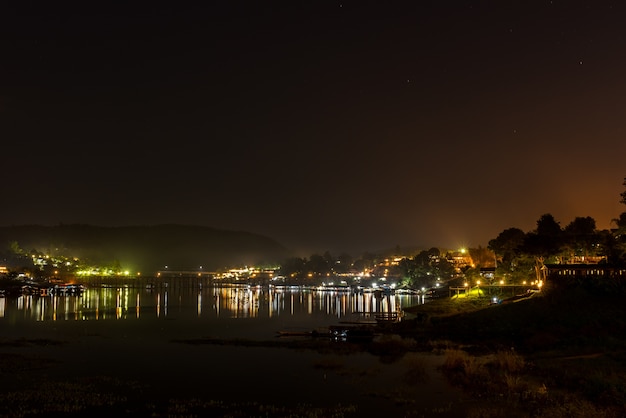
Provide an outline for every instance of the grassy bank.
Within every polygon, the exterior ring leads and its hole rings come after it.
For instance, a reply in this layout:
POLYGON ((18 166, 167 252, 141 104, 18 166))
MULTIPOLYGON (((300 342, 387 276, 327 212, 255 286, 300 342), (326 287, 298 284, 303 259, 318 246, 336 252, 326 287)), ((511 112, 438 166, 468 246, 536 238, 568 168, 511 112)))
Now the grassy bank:
POLYGON ((575 282, 553 282, 542 292, 514 303, 492 304, 490 299, 475 296, 444 298, 408 309, 416 318, 399 323, 398 331, 423 343, 427 341, 436 349, 442 350, 447 357, 443 370, 449 380, 483 401, 475 411, 475 416, 590 417, 626 417, 626 309, 624 305, 624 286, 617 283, 608 284, 591 280, 585 283, 575 282))

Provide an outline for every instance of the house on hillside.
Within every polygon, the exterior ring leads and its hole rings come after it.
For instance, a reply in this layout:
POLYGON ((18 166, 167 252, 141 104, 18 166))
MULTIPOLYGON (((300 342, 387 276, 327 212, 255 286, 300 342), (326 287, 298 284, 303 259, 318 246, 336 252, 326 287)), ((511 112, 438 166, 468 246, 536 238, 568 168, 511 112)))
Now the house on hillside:
POLYGON ((495 266, 493 267, 480 267, 480 276, 489 282, 493 281, 495 278, 495 272, 496 268, 495 266))

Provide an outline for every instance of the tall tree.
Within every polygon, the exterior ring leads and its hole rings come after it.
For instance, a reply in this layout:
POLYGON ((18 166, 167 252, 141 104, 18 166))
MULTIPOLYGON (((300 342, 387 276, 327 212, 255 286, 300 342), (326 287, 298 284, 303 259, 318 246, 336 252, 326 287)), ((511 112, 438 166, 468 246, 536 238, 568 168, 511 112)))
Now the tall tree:
POLYGON ((536 230, 527 234, 523 246, 525 252, 532 255, 549 258, 556 256, 560 251, 563 240, 563 232, 559 224, 551 214, 543 214, 537 222, 537 226, 536 230))
MULTIPOLYGON (((626 212, 622 212, 618 218, 613 220, 617 228, 613 232, 615 246, 613 248, 613 263, 622 266, 626 265, 626 212)), ((620 203, 625 204, 626 206, 626 191, 624 191, 619 195, 621 196, 620 203)), ((625 176, 623 184, 626 188, 626 178, 625 176)))
POLYGON ((596 226, 596 221, 592 218, 588 216, 586 217, 577 217, 569 224, 564 229, 565 240, 563 249, 569 253, 568 256, 583 260, 588 256, 596 254, 600 238, 597 233, 596 226))
POLYGON ((489 241, 488 248, 496 254, 497 259, 504 269, 510 269, 514 260, 520 254, 526 234, 520 228, 508 228, 500 233, 496 238, 489 241))
POLYGON ((555 258, 562 248, 563 240, 563 232, 559 224, 551 214, 543 214, 537 222, 537 229, 533 232, 527 234, 523 245, 524 251, 535 258, 535 272, 537 280, 545 281, 546 277, 546 269, 544 264, 546 259, 555 258))
MULTIPOLYGON (((622 212, 618 218, 612 220, 617 227, 616 235, 621 236, 626 235, 626 212, 622 212)), ((621 196, 620 203, 625 204, 626 206, 626 191, 624 191, 619 195, 621 196)), ((625 177, 623 185, 626 187, 626 179, 625 177)))
POLYGON ((453 277, 455 270, 453 264, 444 257, 438 257, 436 261, 432 263, 433 273, 435 276, 443 280, 447 280, 453 277))

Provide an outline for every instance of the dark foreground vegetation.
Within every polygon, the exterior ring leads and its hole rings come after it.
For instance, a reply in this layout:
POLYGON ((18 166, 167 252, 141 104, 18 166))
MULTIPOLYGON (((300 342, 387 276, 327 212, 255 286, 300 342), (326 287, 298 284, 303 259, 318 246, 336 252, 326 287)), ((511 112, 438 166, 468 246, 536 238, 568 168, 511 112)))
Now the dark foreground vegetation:
POLYGON ((398 331, 419 341, 439 341, 438 346, 444 348, 447 358, 442 370, 453 384, 463 387, 469 393, 485 401, 474 412, 474 416, 486 417, 507 416, 534 417, 626 417, 626 309, 624 302, 626 295, 626 283, 603 277, 587 277, 582 280, 556 277, 550 280, 544 291, 520 302, 490 306, 486 300, 467 298, 440 300, 413 308, 418 315, 416 320, 402 322, 398 331))

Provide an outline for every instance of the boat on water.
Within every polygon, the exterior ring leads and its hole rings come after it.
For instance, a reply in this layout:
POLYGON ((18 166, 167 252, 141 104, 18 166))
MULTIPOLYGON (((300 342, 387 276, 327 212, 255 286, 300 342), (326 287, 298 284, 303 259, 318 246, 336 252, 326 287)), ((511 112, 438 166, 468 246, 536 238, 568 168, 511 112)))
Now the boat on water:
POLYGON ((355 342, 364 342, 373 341, 375 334, 375 327, 368 325, 355 325, 351 326, 341 325, 334 326, 330 326, 329 329, 333 337, 337 340, 355 342))
POLYGON ((85 290, 85 286, 81 284, 66 284, 58 284, 51 287, 47 288, 47 295, 57 295, 61 296, 68 295, 80 295, 85 290))

